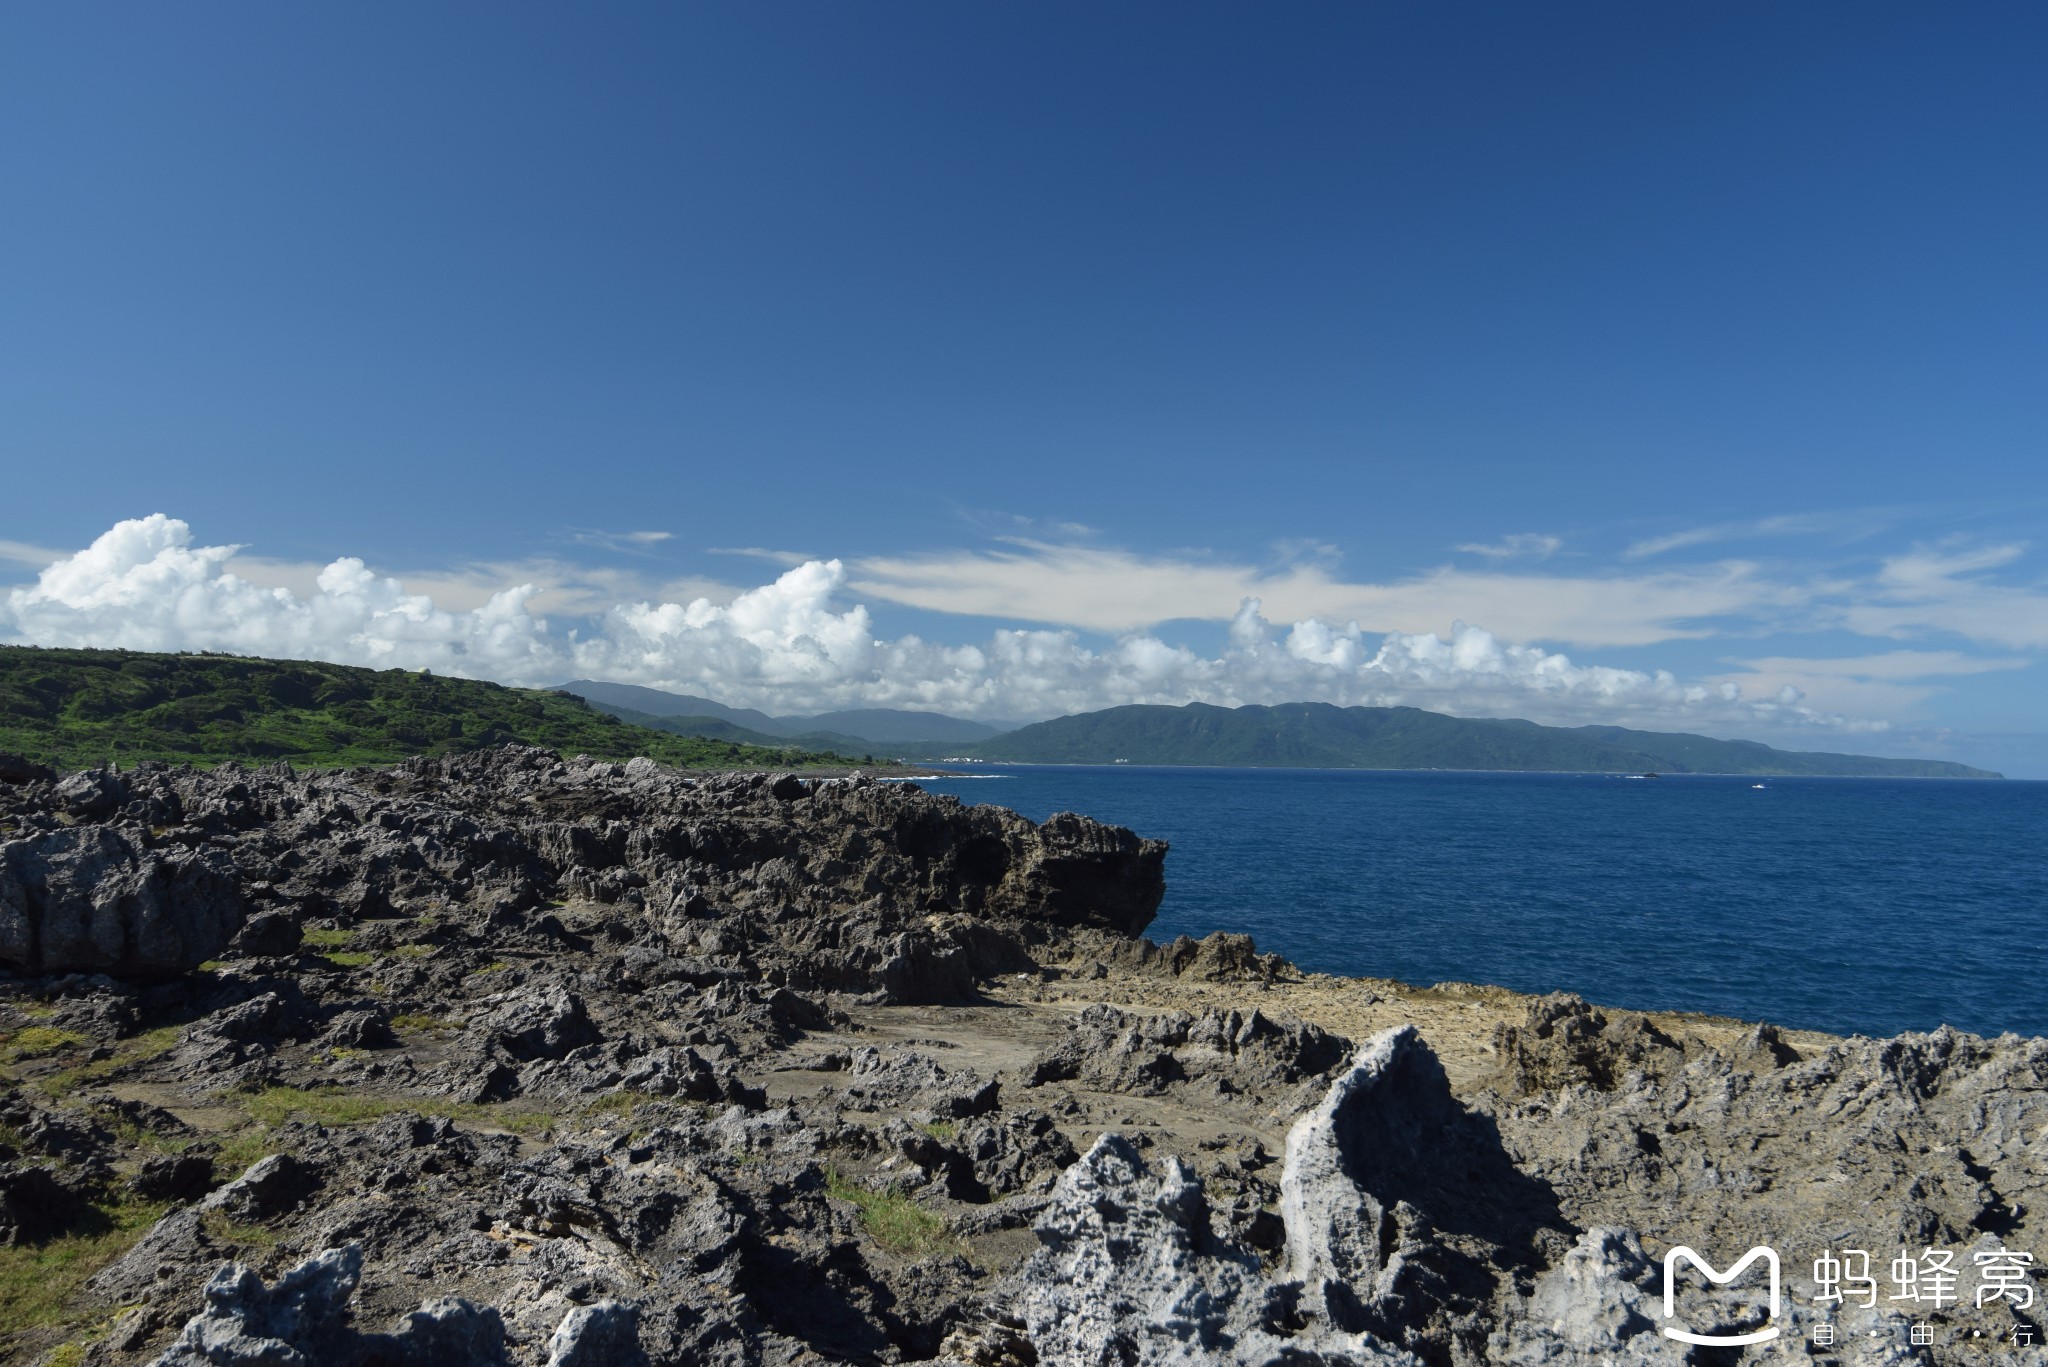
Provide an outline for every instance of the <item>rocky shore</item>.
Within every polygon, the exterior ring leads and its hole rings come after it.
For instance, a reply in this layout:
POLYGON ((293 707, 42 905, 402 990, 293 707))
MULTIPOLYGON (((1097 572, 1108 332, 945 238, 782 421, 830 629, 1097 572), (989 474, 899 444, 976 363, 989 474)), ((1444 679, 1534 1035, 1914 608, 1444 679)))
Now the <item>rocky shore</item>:
POLYGON ((2040 1278, 1978 1304, 1979 1254, 2034 1253, 2048 1186, 2048 1041, 1938 1033, 1846 1040, 1719 1020, 1598 1009, 1574 998, 1306 975, 1232 935, 1161 946, 1140 938, 1164 892, 1166 846, 1074 815, 1041 822, 874 780, 699 775, 508 748, 378 770, 50 771, 0 757, 0 1354, 20 1363, 513 1364, 1046 1363, 2042 1363, 2040 1278), (1785 1288, 1775 1316, 1760 1281, 1684 1282, 1684 1326, 1706 1334, 1781 1333, 1750 1347, 1698 1347, 1663 1336, 1662 1257, 1681 1243, 1725 1266, 1757 1243, 1780 1251, 1785 1288), (1899 1251, 1949 1250, 1962 1277, 1952 1305, 1900 1300, 1885 1270, 1899 1251), (1816 1259, 1870 1251, 1878 1292, 1827 1302, 1816 1259))

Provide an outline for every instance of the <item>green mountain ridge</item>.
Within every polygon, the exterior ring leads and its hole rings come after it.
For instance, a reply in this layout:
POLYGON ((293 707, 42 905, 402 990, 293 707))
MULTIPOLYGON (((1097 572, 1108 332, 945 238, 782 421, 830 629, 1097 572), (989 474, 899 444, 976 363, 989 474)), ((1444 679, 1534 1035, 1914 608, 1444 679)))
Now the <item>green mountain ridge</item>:
POLYGON ((1184 706, 1131 705, 1048 720, 968 746, 924 745, 898 752, 917 759, 945 756, 1032 763, 1298 767, 1774 775, 2000 778, 1999 774, 1949 762, 1779 750, 1753 741, 1727 741, 1684 733, 1657 733, 1612 726, 1550 727, 1523 720, 1459 718, 1409 707, 1340 707, 1316 702, 1229 708, 1193 702, 1184 706))
POLYGON ((632 725, 567 694, 414 672, 232 656, 0 646, 0 748, 56 767, 82 767, 110 759, 124 764, 143 759, 211 765, 230 760, 326 766, 389 764, 417 755, 438 756, 515 742, 614 760, 642 756, 685 767, 780 769, 848 765, 862 762, 771 737, 762 745, 632 725))

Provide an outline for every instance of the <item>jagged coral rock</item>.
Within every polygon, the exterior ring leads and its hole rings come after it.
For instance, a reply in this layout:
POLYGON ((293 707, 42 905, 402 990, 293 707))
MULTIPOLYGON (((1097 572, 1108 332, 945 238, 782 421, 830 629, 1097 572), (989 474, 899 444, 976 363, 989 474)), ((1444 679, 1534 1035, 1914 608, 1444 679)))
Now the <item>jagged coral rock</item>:
POLYGON ((297 1265, 267 1286, 251 1269, 235 1263, 218 1272, 205 1286, 205 1308, 188 1322, 176 1341, 157 1359, 153 1367, 348 1367, 372 1363, 385 1367, 497 1367, 505 1361, 502 1329, 496 1312, 457 1298, 440 1298, 423 1305, 400 1331, 379 1335, 361 1335, 348 1324, 349 1306, 361 1276, 362 1250, 354 1244, 326 1251, 297 1265))
POLYGON ((183 972, 222 951, 248 912, 231 863, 220 851, 151 851, 147 832, 139 828, 88 825, 55 830, 0 844, 0 962, 31 973, 104 971, 128 977, 164 976, 183 972))

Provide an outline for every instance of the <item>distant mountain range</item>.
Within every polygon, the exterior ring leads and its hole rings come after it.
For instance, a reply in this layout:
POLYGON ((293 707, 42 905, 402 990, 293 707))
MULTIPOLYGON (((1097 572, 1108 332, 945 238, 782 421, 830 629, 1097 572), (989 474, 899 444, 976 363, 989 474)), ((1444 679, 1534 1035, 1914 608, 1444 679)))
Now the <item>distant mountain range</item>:
POLYGON ((1997 778, 2002 775, 1951 762, 1781 750, 1759 743, 1607 726, 1551 727, 1523 720, 1459 718, 1409 707, 1340 707, 1316 702, 1230 708, 1198 703, 1179 706, 1126 705, 1018 727, 1000 726, 929 713, 879 709, 778 717, 689 695, 584 680, 560 686, 623 720, 647 727, 747 744, 797 744, 847 753, 871 750, 909 759, 963 758, 1030 763, 1176 765, 1775 775, 1997 778))
POLYGON ((1227 708, 1197 703, 1179 707, 1134 705, 1065 717, 1021 728, 959 751, 962 756, 1022 762, 1302 767, 1996 778, 2001 775, 1950 762, 1778 750, 1759 743, 1604 726, 1557 728, 1520 720, 1458 718, 1408 707, 1344 707, 1315 703, 1227 708))
POLYGON ((928 742, 963 745, 997 736, 1017 724, 991 724, 929 712, 889 709, 860 709, 809 715, 773 716, 757 710, 730 707, 707 698, 632 685, 574 679, 558 689, 583 698, 596 707, 633 722, 687 734, 711 736, 751 743, 817 743, 843 749, 848 744, 893 746, 928 742), (745 736, 728 728, 741 728, 745 736))
POLYGON ((636 686, 576 681, 553 693, 403 671, 226 656, 0 647, 0 748, 60 766, 145 758, 201 763, 279 758, 317 765, 387 763, 412 755, 450 754, 513 740, 612 758, 646 754, 670 763, 711 767, 769 767, 957 757, 1012 762, 1188 765, 1998 778, 1997 774, 1948 762, 1778 750, 1759 743, 1604 726, 1555 728, 1524 721, 1456 718, 1412 708, 1337 707, 1317 702, 1229 709, 1210 705, 1118 707, 1014 728, 923 712, 872 709, 783 717, 636 686))

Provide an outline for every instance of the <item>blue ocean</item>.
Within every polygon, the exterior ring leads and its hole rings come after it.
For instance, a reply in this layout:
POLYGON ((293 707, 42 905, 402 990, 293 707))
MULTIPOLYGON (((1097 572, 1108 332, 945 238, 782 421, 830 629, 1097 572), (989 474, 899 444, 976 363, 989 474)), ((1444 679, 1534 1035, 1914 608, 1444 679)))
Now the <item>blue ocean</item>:
POLYGON ((2048 1034, 2048 782, 1670 776, 1653 779, 1545 774, 982 765, 973 777, 923 781, 925 789, 1009 807, 1035 819, 1067 809, 1171 841, 1165 900, 1150 936, 1237 931, 1314 972, 1388 977, 1419 984, 1450 980, 1495 983, 1528 992, 1567 990, 1604 1005, 1706 1012, 1842 1033, 1887 1034, 1948 1024, 1977 1033, 2048 1034))

